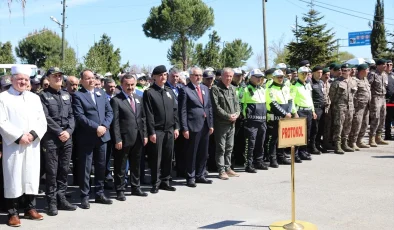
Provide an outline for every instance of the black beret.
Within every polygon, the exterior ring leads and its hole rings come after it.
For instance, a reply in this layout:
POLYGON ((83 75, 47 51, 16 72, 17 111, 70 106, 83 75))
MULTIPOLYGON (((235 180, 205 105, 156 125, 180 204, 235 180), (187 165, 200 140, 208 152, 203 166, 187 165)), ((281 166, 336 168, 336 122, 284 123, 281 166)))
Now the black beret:
POLYGON ((387 61, 384 59, 379 59, 376 61, 376 65, 382 65, 386 64, 387 61))
POLYGON ((286 74, 292 74, 292 70, 289 68, 286 69, 286 74))
POLYGON ((165 66, 164 65, 160 65, 158 66, 157 66, 153 69, 152 74, 153 75, 159 75, 165 72, 167 72, 167 70, 165 66))
POLYGON ((392 60, 386 60, 386 63, 392 63, 392 60))
POLYGON ((266 76, 270 74, 273 74, 275 72, 276 68, 273 68, 266 70, 265 73, 266 76))
POLYGON ((341 65, 341 68, 351 68, 351 66, 349 64, 345 63, 341 65))
POLYGON ((298 72, 297 71, 297 69, 295 68, 291 68, 291 72, 294 73, 298 72))
POLYGON ((369 68, 368 64, 361 64, 359 65, 358 65, 357 69, 358 71, 365 70, 369 68))
POLYGON ((334 68, 337 64, 336 63, 332 63, 328 66, 329 68, 330 69, 334 68))
POLYGON ((318 71, 323 70, 323 67, 321 66, 315 66, 312 70, 312 72, 314 72, 318 71))
POLYGON ((308 64, 310 64, 308 60, 304 60, 300 62, 299 65, 300 67, 304 66, 308 64))
POLYGON ((330 72, 330 69, 328 68, 324 68, 323 70, 323 74, 327 74, 325 73, 330 72))

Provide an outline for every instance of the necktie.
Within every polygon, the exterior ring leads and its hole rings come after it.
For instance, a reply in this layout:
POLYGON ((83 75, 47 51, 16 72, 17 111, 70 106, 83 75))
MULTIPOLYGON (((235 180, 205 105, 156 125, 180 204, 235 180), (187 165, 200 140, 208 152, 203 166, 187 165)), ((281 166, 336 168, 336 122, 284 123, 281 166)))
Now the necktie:
POLYGON ((95 95, 94 96, 94 91, 92 91, 90 92, 91 96, 92 100, 93 100, 94 104, 96 104, 95 95))
POLYGON ((203 99, 200 87, 199 85, 197 86, 196 87, 197 93, 200 101, 203 105, 203 99))
POLYGON ((135 103, 133 97, 131 96, 129 96, 130 100, 130 104, 133 111, 135 114, 136 108, 135 107, 135 103))

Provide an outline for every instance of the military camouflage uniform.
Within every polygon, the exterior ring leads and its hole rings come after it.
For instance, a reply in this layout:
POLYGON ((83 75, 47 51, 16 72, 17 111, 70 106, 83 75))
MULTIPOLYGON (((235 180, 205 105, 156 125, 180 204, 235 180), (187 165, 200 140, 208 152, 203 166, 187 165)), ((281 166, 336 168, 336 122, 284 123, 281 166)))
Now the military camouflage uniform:
POLYGON ((331 100, 332 116, 334 125, 332 130, 333 136, 333 141, 337 143, 347 144, 348 135, 351 130, 352 120, 354 112, 354 106, 353 102, 354 96, 357 90, 357 84, 352 78, 344 79, 342 76, 334 81, 331 85, 330 89, 329 94, 331 100))
POLYGON ((318 128, 322 127, 323 134, 323 142, 325 146, 324 146, 325 148, 328 143, 328 142, 332 141, 331 128, 331 108, 330 110, 331 101, 329 96, 330 86, 331 85, 329 81, 326 81, 328 82, 323 83, 324 103, 325 101, 324 113, 323 117, 321 121, 321 126, 318 128))
POLYGON ((366 78, 363 79, 355 78, 357 85, 357 91, 354 97, 354 104, 355 112, 353 118, 351 132, 349 136, 349 143, 360 143, 366 132, 368 126, 369 120, 369 106, 371 99, 371 94, 369 82, 366 78))
POLYGON ((371 92, 370 115, 370 136, 373 137, 377 135, 381 135, 383 133, 383 129, 385 120, 386 112, 386 103, 385 99, 386 89, 388 82, 387 74, 383 72, 379 73, 376 69, 376 72, 369 73, 368 80, 371 86, 371 92))

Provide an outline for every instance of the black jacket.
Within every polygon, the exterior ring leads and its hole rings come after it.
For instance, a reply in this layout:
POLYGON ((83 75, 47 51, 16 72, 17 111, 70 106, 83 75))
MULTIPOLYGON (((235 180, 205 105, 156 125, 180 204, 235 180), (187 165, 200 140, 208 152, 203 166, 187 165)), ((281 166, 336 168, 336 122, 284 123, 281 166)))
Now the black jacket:
POLYGON ((178 110, 178 106, 177 101, 173 92, 169 87, 165 86, 162 88, 155 84, 154 84, 145 91, 143 95, 143 99, 146 117, 147 132, 149 136, 155 134, 156 130, 167 131, 174 129, 179 129, 178 110))
POLYGON ((147 137, 146 128, 146 123, 145 114, 143 106, 143 102, 141 97, 135 94, 133 95, 135 106, 135 112, 133 111, 129 101, 124 93, 121 92, 112 98, 110 102, 113 112, 113 118, 110 130, 111 132, 111 139, 115 144, 121 142, 122 142, 123 147, 129 147, 133 145, 136 141, 141 141, 143 144, 143 138, 147 137), (140 135, 140 140, 137 140, 138 132, 140 135))

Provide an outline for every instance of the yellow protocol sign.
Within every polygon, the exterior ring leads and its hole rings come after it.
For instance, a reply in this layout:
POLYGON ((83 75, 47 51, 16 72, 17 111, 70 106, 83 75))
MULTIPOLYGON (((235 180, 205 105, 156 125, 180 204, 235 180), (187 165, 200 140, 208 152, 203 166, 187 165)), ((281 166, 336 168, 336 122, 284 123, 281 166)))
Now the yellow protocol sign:
POLYGON ((284 148, 294 146, 302 146, 307 144, 307 131, 306 118, 296 118, 294 119, 283 119, 279 120, 278 141, 278 148, 284 148))

